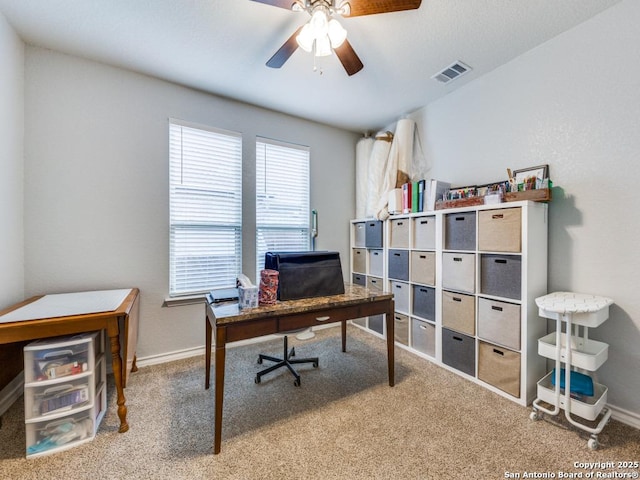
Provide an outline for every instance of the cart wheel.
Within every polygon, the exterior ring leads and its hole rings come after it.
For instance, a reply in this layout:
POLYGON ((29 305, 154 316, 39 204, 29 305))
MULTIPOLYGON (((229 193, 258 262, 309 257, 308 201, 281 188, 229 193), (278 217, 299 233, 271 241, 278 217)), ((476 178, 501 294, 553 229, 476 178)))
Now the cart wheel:
POLYGON ((536 421, 540 419, 540 417, 537 411, 535 410, 530 413, 529 417, 531 421, 536 421))
POLYGON ((294 379, 294 386, 299 387, 300 387, 301 384, 300 379, 296 379, 295 381, 294 379))
POLYGON ((314 368, 318 368, 318 362, 314 362, 313 365, 314 368))
POLYGON ((257 384, 261 383, 261 381, 260 377, 256 376, 255 379, 255 383, 257 384))
POLYGON ((263 362, 262 358, 260 356, 257 361, 258 364, 262 364, 263 362))
POLYGON ((597 439, 591 438, 590 437, 587 444, 589 449, 591 450, 595 450, 597 449, 599 444, 598 443, 597 439))

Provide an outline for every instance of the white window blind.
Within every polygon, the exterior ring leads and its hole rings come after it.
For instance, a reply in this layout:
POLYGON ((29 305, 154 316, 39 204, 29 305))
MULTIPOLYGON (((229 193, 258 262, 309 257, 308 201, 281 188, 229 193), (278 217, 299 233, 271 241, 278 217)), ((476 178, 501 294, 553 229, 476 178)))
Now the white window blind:
POLYGON ((260 278, 259 273, 264 267, 264 256, 267 251, 309 251, 310 241, 310 211, 309 178, 310 152, 308 147, 287 144, 258 137, 256 144, 256 244, 257 265, 256 280, 260 278))
POLYGON ((171 119, 170 127, 170 295, 174 296, 208 291, 214 288, 234 287, 237 276, 241 271, 242 193, 242 139, 239 133, 190 126, 171 119))

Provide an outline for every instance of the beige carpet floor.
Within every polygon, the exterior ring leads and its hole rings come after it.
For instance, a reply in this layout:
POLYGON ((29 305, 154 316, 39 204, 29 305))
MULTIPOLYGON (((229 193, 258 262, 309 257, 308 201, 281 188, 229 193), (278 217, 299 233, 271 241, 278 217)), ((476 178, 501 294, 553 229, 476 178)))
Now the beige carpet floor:
POLYGON ((8 479, 328 479, 486 479, 515 478, 546 478, 534 475, 567 473, 580 478, 616 478, 607 475, 640 472, 638 468, 619 467, 617 462, 640 462, 640 431, 612 420, 599 436, 601 447, 593 452, 587 448, 588 435, 558 420, 529 421, 530 411, 400 348, 396 348, 396 387, 387 384, 385 342, 350 325, 346 353, 341 353, 339 328, 321 330, 311 342, 292 341, 299 356, 320 356, 319 368, 301 365, 302 387, 295 387, 291 375, 284 369, 266 376, 261 384, 254 384, 255 373, 262 367, 256 363, 258 352, 281 354, 280 340, 228 349, 222 452, 213 456, 213 390, 204 390, 204 357, 200 357, 144 368, 132 375, 126 390, 130 431, 119 435, 113 381, 109 378, 109 408, 94 441, 57 454, 26 460, 22 398, 5 413, 0 431, 0 479, 8 479))

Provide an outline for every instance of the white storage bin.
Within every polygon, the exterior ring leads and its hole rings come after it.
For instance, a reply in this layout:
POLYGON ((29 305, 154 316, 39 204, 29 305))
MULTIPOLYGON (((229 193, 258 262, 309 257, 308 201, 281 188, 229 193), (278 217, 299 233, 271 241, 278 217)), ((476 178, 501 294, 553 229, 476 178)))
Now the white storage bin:
POLYGON ((434 250, 436 247, 436 216, 425 216, 423 217, 416 217, 412 219, 413 223, 413 248, 418 249, 434 250))
POLYGON ((411 346, 416 350, 435 358, 435 326, 431 323, 413 318, 411 320, 411 346))
POLYGON ((520 350, 521 324, 521 309, 520 305, 497 301, 484 298, 479 298, 478 303, 478 336, 485 340, 516 350, 520 350))
POLYGON ((369 269, 368 274, 371 275, 381 277, 383 276, 384 260, 384 254, 382 249, 373 249, 368 251, 369 261, 369 269))
POLYGON ((95 437, 96 425, 92 410, 86 410, 66 417, 54 419, 50 418, 37 422, 31 423, 27 423, 25 431, 26 435, 27 457, 30 458, 59 452, 82 444, 92 440, 95 437))
POLYGON ((475 254, 463 253, 445 253, 443 255, 443 263, 442 284, 442 288, 470 293, 475 293, 475 280, 476 276, 475 269, 475 254))
POLYGON ((366 243, 366 222, 358 222, 353 224, 354 234, 354 247, 365 247, 366 243))
MULTIPOLYGON (((583 369, 590 371, 595 371, 608 359, 608 344, 590 339, 586 339, 572 335, 570 336, 571 354, 571 365, 583 369)), ((544 357, 555 360, 556 356, 556 333, 554 332, 543 337, 538 340, 538 354, 544 357)), ((566 363, 567 354, 566 343, 566 333, 561 333, 561 341, 560 358, 563 363, 566 363)))
POLYGON ((409 311, 410 287, 408 283, 395 281, 390 282, 391 285, 390 292, 394 294, 395 310, 404 313, 408 313, 409 311))
MULTIPOLYGON (((590 421, 594 421, 598 416, 606 404, 608 390, 606 386, 594 382, 594 396, 581 396, 581 399, 575 398, 570 398, 570 413, 574 414, 590 421)), ((555 388, 552 384, 550 377, 556 373, 552 371, 540 380, 537 385, 537 395, 539 399, 552 405, 556 405, 555 388)), ((567 405, 567 401, 564 393, 564 389, 560 389, 559 407, 566 410, 567 405)))

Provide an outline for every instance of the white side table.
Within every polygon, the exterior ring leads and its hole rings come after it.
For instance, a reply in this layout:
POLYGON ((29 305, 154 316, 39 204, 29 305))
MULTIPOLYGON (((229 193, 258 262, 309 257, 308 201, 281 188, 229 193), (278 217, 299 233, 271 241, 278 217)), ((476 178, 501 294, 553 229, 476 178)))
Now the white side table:
POLYGON ((541 317, 556 320, 556 331, 538 340, 538 351, 540 355, 555 361, 555 378, 552 371, 537 383, 537 397, 534 401, 530 419, 535 420, 541 418, 543 413, 557 416, 562 408, 565 412, 565 416, 571 424, 591 434, 588 444, 589 449, 596 449, 598 445, 597 437, 609 420, 611 412, 606 406, 608 387, 595 382, 593 396, 577 395, 571 393, 571 369, 595 372, 608 358, 608 345, 588 338, 588 329, 597 327, 607 320, 609 315, 609 306, 614 302, 606 297, 568 292, 555 292, 535 299, 541 317), (593 428, 574 419, 571 414, 593 422, 602 414, 597 426, 593 428), (561 369, 564 362, 564 388, 561 388, 561 369), (542 402, 552 405, 553 409, 546 408, 542 402), (565 334, 562 331, 562 323, 566 324, 565 334))

